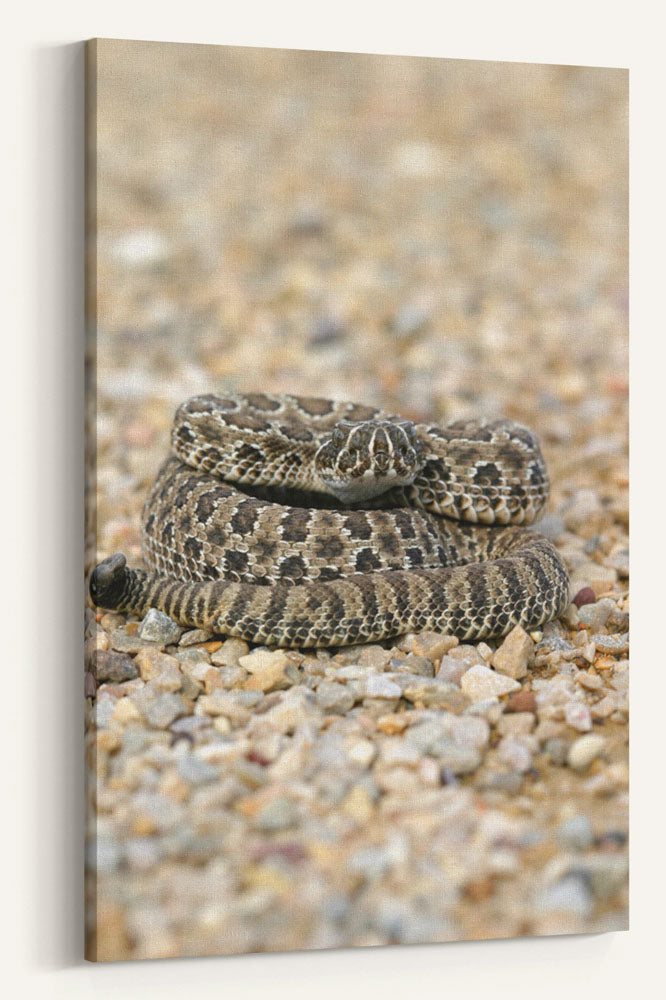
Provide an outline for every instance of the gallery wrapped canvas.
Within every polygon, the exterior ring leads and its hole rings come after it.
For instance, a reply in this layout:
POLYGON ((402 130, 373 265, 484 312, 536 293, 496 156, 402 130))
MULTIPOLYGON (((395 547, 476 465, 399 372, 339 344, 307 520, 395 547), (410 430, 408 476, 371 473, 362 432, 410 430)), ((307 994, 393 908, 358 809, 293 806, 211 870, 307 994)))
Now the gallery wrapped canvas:
POLYGON ((614 69, 95 39, 87 52, 87 249, 88 335, 85 699, 87 791, 87 956, 102 961, 426 943, 617 930, 627 927, 629 597, 628 526, 627 72, 614 69))

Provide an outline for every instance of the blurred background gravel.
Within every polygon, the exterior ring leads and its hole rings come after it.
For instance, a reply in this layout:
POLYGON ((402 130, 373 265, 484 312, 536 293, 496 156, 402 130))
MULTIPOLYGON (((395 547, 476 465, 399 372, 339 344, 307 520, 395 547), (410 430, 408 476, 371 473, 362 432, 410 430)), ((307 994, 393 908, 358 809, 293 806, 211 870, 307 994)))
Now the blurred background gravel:
MULTIPOLYGON (((89 485, 87 566, 115 550, 140 563, 139 514, 146 490, 167 451, 172 412, 190 394, 237 389, 300 392, 375 404, 419 420, 502 414, 526 423, 540 434, 553 481, 550 511, 542 525, 569 562, 573 597, 590 588, 588 611, 573 604, 551 633, 529 637, 529 674, 510 666, 525 702, 507 713, 508 692, 469 699, 469 683, 454 706, 395 697, 395 672, 461 679, 436 643, 420 650, 425 663, 403 666, 410 649, 347 654, 328 660, 252 661, 249 650, 185 636, 141 652, 136 623, 88 611, 88 736, 90 783, 91 906, 92 951, 107 959, 590 931, 626 927, 628 596, 628 425, 627 73, 617 70, 101 40, 90 52, 97 93, 91 104, 90 329, 89 433, 98 461, 89 485), (223 715, 203 700, 219 688, 235 693, 264 669, 274 680, 254 685, 259 698, 223 715), (180 698, 191 724, 186 738, 173 740, 179 720, 150 702, 149 694, 180 698), (403 733, 433 724, 459 754, 447 759, 436 739, 409 741, 403 733), (280 705, 297 715, 288 726, 270 716, 280 705), (409 726, 379 719, 409 710, 409 726), (354 666, 378 677, 364 689, 354 666), (448 733, 449 714, 471 723, 448 733)), ((491 663, 495 643, 456 653, 467 668, 491 663)))

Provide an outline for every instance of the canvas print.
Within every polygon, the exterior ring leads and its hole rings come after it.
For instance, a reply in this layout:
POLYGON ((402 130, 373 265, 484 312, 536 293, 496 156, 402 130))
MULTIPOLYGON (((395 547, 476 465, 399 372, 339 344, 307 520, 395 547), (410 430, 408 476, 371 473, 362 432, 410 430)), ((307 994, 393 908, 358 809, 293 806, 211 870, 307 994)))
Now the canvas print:
POLYGON ((87 247, 88 340, 85 664, 87 957, 107 961, 425 943, 623 930, 627 925, 629 597, 628 476, 627 71, 615 69, 95 39, 87 52, 87 247))

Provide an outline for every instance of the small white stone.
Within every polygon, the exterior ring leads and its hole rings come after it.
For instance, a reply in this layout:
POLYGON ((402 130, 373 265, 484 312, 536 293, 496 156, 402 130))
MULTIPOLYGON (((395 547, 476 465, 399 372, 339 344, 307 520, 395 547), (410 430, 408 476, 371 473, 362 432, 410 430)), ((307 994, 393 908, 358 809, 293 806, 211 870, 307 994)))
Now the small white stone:
POLYGON ((591 764, 603 751, 606 745, 604 738, 597 734, 588 734, 577 739, 570 747, 567 757, 567 761, 570 767, 576 770, 583 770, 591 764))
POLYGON ((482 665, 473 665, 461 678, 460 685, 463 691, 474 701, 481 701, 489 698, 501 696, 520 689, 520 684, 515 680, 482 665))
POLYGON ((564 713, 565 722, 573 728, 581 732, 589 732, 592 728, 592 722, 590 710, 584 702, 573 700, 565 704, 564 713))
POLYGON ((401 688, 393 681, 381 674, 372 674, 367 677, 366 684, 366 696, 371 697, 392 699, 401 697, 401 688))

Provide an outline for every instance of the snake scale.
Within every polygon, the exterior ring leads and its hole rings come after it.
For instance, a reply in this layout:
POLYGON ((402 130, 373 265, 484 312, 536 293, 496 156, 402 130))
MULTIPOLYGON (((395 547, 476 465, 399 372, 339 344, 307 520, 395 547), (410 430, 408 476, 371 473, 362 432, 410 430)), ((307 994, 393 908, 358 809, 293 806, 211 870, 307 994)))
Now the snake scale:
POLYGON ((365 642, 428 629, 468 639, 506 635, 517 623, 530 630, 559 615, 568 600, 568 576, 560 555, 548 539, 523 527, 533 521, 548 497, 548 477, 537 439, 529 430, 509 420, 464 420, 445 425, 416 423, 364 405, 298 396, 256 393, 196 396, 179 406, 172 430, 172 450, 149 493, 142 513, 142 547, 147 571, 129 568, 122 553, 107 557, 91 573, 90 592, 95 605, 143 616, 151 607, 162 610, 179 623, 272 646, 316 647, 365 642))

